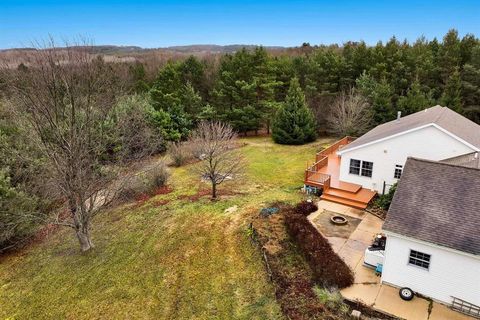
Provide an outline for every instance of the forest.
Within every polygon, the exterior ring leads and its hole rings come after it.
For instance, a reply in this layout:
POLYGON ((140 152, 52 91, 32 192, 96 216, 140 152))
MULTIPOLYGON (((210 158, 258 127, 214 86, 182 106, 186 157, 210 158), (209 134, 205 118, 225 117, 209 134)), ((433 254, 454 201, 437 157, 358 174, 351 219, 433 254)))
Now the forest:
MULTIPOLYGON (((363 42, 352 42, 336 45, 304 45, 283 50, 268 50, 262 47, 244 48, 234 53, 197 56, 179 55, 161 59, 152 59, 139 55, 132 61, 116 60, 95 53, 87 46, 51 47, 24 54, 17 65, 2 63, 0 74, 0 252, 23 245, 39 227, 52 221, 52 215, 66 200, 75 218, 77 210, 85 210, 85 216, 93 216, 95 207, 83 208, 84 203, 111 181, 110 177, 134 162, 166 151, 168 147, 187 139, 201 121, 220 121, 228 124, 241 135, 271 134, 275 142, 286 144, 302 144, 322 135, 360 135, 377 125, 395 119, 399 111, 404 116, 438 104, 448 107, 480 124, 480 40, 470 33, 460 38, 456 30, 451 30, 441 39, 428 40, 422 37, 412 43, 392 38, 387 42, 370 46, 363 42)), ((83 221, 65 222, 64 213, 58 212, 53 221, 76 229, 78 237, 83 221)))

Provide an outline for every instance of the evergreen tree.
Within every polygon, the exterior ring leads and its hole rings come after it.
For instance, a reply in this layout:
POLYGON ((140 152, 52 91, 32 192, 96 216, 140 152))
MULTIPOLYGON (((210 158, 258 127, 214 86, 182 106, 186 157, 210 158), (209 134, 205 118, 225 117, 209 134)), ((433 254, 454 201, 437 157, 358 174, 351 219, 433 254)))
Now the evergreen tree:
POLYGON ((201 110, 198 116, 198 120, 200 120, 211 121, 218 120, 218 115, 216 109, 209 104, 207 103, 201 110))
POLYGON ((393 91, 391 87, 384 78, 381 82, 378 82, 365 72, 356 80, 357 90, 365 97, 371 106, 373 115, 373 125, 376 125, 384 123, 394 119, 395 113, 392 102, 393 91))
POLYGON ((131 75, 133 82, 133 86, 132 91, 135 93, 141 93, 146 92, 149 90, 149 86, 146 79, 146 73, 144 65, 140 62, 136 61, 134 64, 129 67, 129 71, 131 75))
POLYGON ((457 30, 452 29, 447 32, 443 39, 443 42, 439 49, 438 61, 442 78, 445 84, 452 73, 460 66, 462 58, 461 53, 460 39, 459 39, 457 30))
POLYGON ((274 99, 275 87, 281 84, 275 80, 271 71, 270 67, 268 54, 264 48, 260 47, 251 52, 248 51, 244 48, 233 55, 226 55, 222 60, 219 72, 219 80, 215 89, 216 103, 217 110, 223 119, 231 123, 233 127, 241 132, 247 132, 244 130, 257 130, 261 128, 263 123, 268 122, 271 112, 269 103, 274 99))
POLYGON ((171 134, 167 135, 173 140, 185 139, 188 135, 194 124, 201 109, 202 103, 201 98, 191 83, 184 79, 195 79, 187 75, 191 73, 186 71, 185 63, 168 63, 159 73, 150 91, 150 95, 154 109, 160 111, 166 112, 171 122, 171 134))
POLYGON ((464 66, 463 74, 462 79, 462 94, 465 104, 464 109, 465 115, 474 121, 480 124, 480 45, 478 45, 472 50, 471 61, 464 66))
POLYGON ((272 138, 276 143, 297 145, 309 142, 314 141, 316 137, 315 121, 312 113, 307 106, 305 102, 305 97, 301 89, 297 78, 293 78, 284 104, 280 108, 277 112, 273 122, 272 131, 272 138))
POLYGON ((441 104, 459 113, 463 113, 463 107, 461 95, 461 82, 460 73, 457 67, 447 81, 442 95, 440 101, 441 104))
POLYGON ((434 105, 434 101, 432 98, 430 93, 423 92, 420 84, 418 80, 415 80, 405 96, 400 97, 397 103, 397 108, 405 115, 411 114, 422 110, 430 107, 434 105))

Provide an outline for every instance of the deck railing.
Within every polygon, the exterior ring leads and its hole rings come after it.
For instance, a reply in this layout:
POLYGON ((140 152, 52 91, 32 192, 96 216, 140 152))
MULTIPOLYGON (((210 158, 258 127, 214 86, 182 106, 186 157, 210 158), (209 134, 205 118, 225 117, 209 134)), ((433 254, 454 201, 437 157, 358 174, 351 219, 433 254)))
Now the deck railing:
POLYGON ((323 187, 326 191, 330 186, 330 182, 331 176, 328 174, 320 173, 316 171, 309 169, 308 168, 305 172, 305 182, 309 182, 314 184, 319 187, 323 187))
POLYGON ((356 139, 355 137, 347 136, 339 140, 330 146, 317 153, 316 154, 316 161, 317 161, 321 158, 327 156, 332 153, 344 146, 350 143, 356 139))
POLYGON ((451 307, 452 309, 463 313, 472 316, 476 318, 480 318, 480 307, 478 306, 458 298, 452 296, 453 300, 451 307))
POLYGON ((307 166, 307 169, 305 171, 305 182, 310 182, 323 187, 324 189, 328 189, 330 187, 330 183, 331 175, 317 172, 322 168, 328 165, 328 155, 334 152, 345 145, 346 145, 356 139, 354 137, 346 136, 333 144, 327 148, 315 154, 315 163, 310 166, 307 166))

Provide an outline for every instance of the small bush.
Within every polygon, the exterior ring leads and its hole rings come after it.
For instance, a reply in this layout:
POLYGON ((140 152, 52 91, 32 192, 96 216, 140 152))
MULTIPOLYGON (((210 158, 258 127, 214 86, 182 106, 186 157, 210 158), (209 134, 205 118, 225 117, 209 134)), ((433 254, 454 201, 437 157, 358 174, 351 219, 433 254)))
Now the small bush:
POLYGON ((170 172, 168 171, 167 167, 164 162, 160 162, 160 163, 148 171, 147 172, 147 179, 148 183, 149 191, 155 191, 161 187, 165 186, 167 183, 170 176, 170 172))
POLYGON ((138 199, 155 194, 157 190, 163 187, 167 184, 170 174, 164 162, 160 162, 159 164, 152 168, 146 171, 137 174, 131 177, 126 181, 125 186, 122 190, 119 197, 123 200, 138 199))
POLYGON ((170 143, 168 147, 168 153, 172 161, 172 164, 177 167, 184 165, 190 161, 194 158, 193 151, 190 144, 183 142, 173 142, 175 143, 170 143))
POLYGON ((317 211, 318 209, 318 207, 314 202, 310 201, 302 201, 295 206, 294 211, 295 213, 300 214, 307 216, 311 213, 317 211))
POLYGON ((337 289, 332 292, 325 288, 320 288, 322 287, 314 286, 314 291, 321 303, 331 310, 344 315, 349 312, 349 306, 343 302, 343 298, 337 289))
POLYGON ((340 257, 335 253, 328 242, 315 228, 308 220, 306 216, 300 214, 290 213, 285 215, 285 223, 289 234, 295 241, 305 257, 312 270, 315 281, 325 287, 331 287, 344 288, 353 284, 354 278, 353 273, 340 257))
POLYGON ((397 182, 390 187, 390 188, 388 193, 381 195, 376 199, 375 204, 381 208, 385 210, 388 210, 390 206, 397 187, 397 182))

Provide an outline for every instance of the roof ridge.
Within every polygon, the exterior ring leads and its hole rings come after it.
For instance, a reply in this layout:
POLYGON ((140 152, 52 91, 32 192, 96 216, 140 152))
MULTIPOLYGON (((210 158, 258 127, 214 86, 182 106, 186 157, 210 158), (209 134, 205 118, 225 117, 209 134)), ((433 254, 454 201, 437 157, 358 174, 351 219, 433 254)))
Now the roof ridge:
MULTIPOLYGON (((447 166, 464 169, 467 169, 476 171, 480 171, 480 168, 468 167, 454 164, 437 161, 420 158, 414 157, 407 157, 407 161, 410 160, 412 160, 420 162, 429 163, 447 166)), ((466 154, 470 154, 472 153, 468 153, 466 154)))
POLYGON ((443 116, 446 112, 447 107, 440 106, 441 105, 437 105, 433 107, 431 108, 433 108, 437 106, 439 106, 441 108, 441 113, 440 111, 437 117, 434 122, 435 123, 437 123, 443 116))

